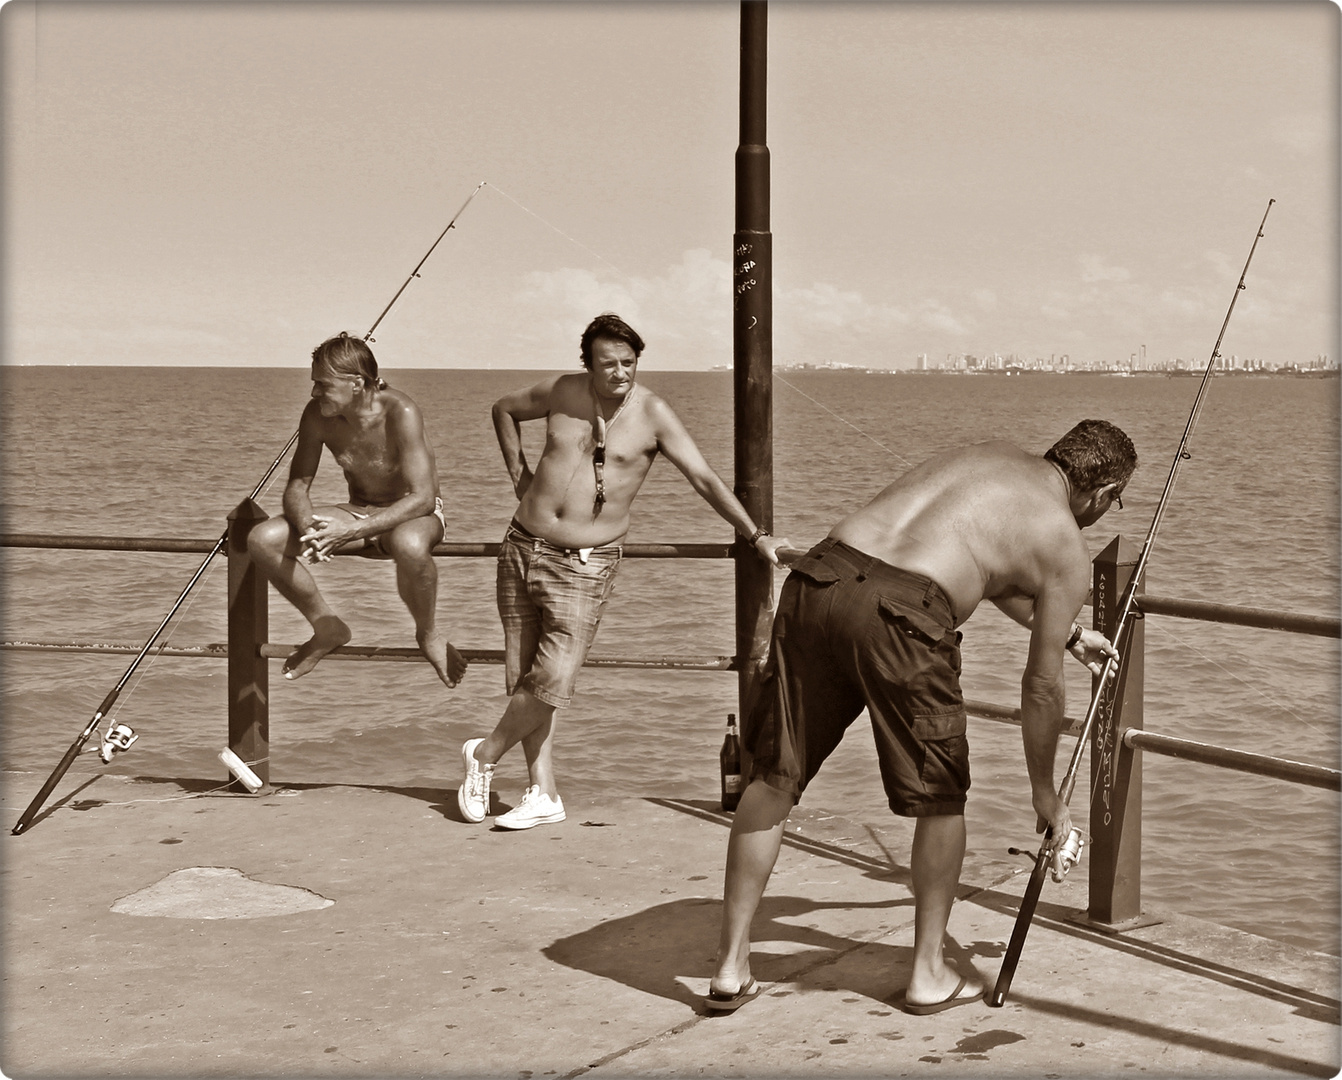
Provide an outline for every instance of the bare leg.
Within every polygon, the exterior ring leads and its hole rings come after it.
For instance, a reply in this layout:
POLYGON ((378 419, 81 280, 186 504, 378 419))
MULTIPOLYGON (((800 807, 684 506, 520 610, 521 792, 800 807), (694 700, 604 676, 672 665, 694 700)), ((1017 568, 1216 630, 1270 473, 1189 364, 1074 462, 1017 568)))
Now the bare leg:
POLYGON ((313 669, 326 653, 350 641, 351 631, 326 603, 308 569, 297 560, 298 546, 296 534, 286 518, 276 515, 253 528, 248 537, 248 553, 285 599, 294 605, 313 627, 314 635, 286 659, 283 671, 285 679, 296 679, 313 669))
POLYGON ((396 564, 398 593, 409 610, 416 625, 416 638, 421 650, 445 685, 453 689, 464 674, 468 665, 456 648, 446 641, 436 626, 436 608, 438 573, 431 553, 433 545, 441 538, 441 526, 435 517, 429 516, 402 523, 387 534, 383 542, 384 547, 392 556, 396 564))
MULTIPOLYGON (((964 817, 957 815, 919 817, 916 822, 911 857, 911 872, 915 901, 915 930, 912 974, 905 999, 912 1004, 929 1004, 944 1000, 955 991, 961 974, 944 962, 943 942, 961 871, 966 839, 964 817)), ((968 982, 958 996, 964 998, 983 996, 984 986, 965 971, 968 982)))
POLYGON ((528 767, 528 771, 531 784, 539 787, 542 793, 554 799, 558 796, 552 756, 553 740, 557 710, 551 709, 549 719, 534 729, 521 740, 528 767))
POLYGON ((519 742, 523 743, 527 758, 532 784, 539 786, 543 793, 553 798, 557 795, 550 753, 550 738, 552 733, 555 707, 537 698, 528 691, 519 688, 512 696, 503 716, 492 733, 476 747, 475 756, 482 763, 495 763, 510 749, 519 742))
POLYGON ((750 929, 753 918, 779 853, 784 824, 794 804, 791 795, 770 787, 758 778, 750 783, 741 798, 733 820, 727 855, 724 890, 723 918, 716 970, 710 982, 711 990, 734 994, 750 981, 750 929))

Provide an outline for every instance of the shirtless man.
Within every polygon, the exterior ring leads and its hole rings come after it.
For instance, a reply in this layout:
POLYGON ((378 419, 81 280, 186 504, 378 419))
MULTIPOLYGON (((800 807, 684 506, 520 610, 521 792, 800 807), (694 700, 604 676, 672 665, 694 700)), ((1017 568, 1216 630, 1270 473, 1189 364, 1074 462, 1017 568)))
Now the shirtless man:
POLYGON ((502 397, 493 407, 493 420, 502 453, 520 503, 505 536, 498 569, 498 604, 505 631, 506 687, 511 699, 501 720, 489 736, 467 740, 462 751, 465 776, 457 797, 461 811, 468 822, 481 822, 489 811, 489 787, 494 766, 513 745, 523 743, 530 783, 519 806, 496 819, 503 828, 524 829, 565 819, 551 761, 555 711, 566 707, 614 583, 633 502, 659 451, 672 462, 696 490, 759 554, 777 564, 776 549, 787 544, 757 527, 730 489, 709 466, 668 403, 635 382, 643 339, 617 316, 607 313, 594 318, 580 338, 584 372, 554 377, 502 397), (533 473, 521 447, 520 423, 546 418, 546 445, 533 473))
POLYGON ((312 396, 301 417, 298 441, 283 499, 283 513, 258 524, 249 534, 248 551, 283 596, 301 612, 313 627, 313 636, 285 660, 283 675, 294 680, 311 671, 328 652, 350 641, 351 629, 328 607, 306 565, 328 560, 336 549, 395 560, 398 592, 414 618, 418 645, 444 684, 453 688, 465 672, 466 662, 436 628, 437 570, 430 552, 444 535, 445 523, 433 451, 426 437, 421 413, 413 401, 378 378, 377 362, 365 342, 342 333, 318 346, 312 353, 312 396), (350 502, 314 509, 309 492, 324 448, 328 448, 346 476, 350 502))
POLYGON ((986 598, 1031 631, 1021 697, 1022 735, 1034 809, 1055 845, 1068 836, 1072 821, 1054 782, 1054 756, 1064 716, 1063 654, 1068 651, 1097 675, 1115 650, 1104 636, 1075 622, 1089 591, 1092 564, 1081 532, 1116 504, 1137 462, 1128 436, 1106 421, 1087 420, 1076 426, 1041 458, 999 441, 938 455, 903 475, 796 562, 781 592, 761 692, 744 719, 744 743, 753 756, 751 779, 735 813, 727 855, 722 926, 717 966, 705 1004, 712 1011, 732 1011, 761 992, 750 970, 750 924, 777 857, 785 820, 808 783, 865 706, 871 715, 883 782, 893 813, 916 818, 910 864, 915 905, 913 970, 901 1007, 919 1015, 979 1000, 985 989, 971 972, 959 973, 943 961, 943 941, 965 851, 964 807, 969 780, 966 716, 959 685, 961 625, 986 598))

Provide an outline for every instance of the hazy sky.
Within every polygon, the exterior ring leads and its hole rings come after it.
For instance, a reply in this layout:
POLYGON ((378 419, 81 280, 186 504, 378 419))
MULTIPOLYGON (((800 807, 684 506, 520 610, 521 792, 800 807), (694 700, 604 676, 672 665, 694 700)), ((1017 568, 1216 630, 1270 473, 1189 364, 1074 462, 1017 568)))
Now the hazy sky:
MULTIPOLYGON (((473 188, 488 181, 376 333, 383 367, 569 367, 584 323, 605 308, 624 314, 649 341, 645 361, 669 369, 731 363, 730 257, 738 97, 739 7, 734 3, 9 3, 0 11, 4 84, 4 358, 5 363, 306 366, 311 347, 337 330, 364 333, 473 188)), ((1333 3, 774 3, 769 6, 769 143, 773 156, 775 363, 839 361, 889 367, 966 351, 1121 362, 1144 345, 1149 359, 1208 357, 1268 198, 1274 205, 1222 351, 1282 363, 1338 355, 1338 9, 1333 3)))

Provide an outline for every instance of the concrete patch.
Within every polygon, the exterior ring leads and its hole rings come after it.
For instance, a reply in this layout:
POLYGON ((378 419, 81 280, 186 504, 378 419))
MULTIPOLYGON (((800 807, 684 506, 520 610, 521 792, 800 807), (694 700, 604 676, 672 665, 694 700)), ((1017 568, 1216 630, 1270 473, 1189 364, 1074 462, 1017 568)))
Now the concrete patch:
POLYGON ((302 888, 260 882, 249 878, 236 869, 224 867, 191 867, 174 871, 155 884, 116 901, 110 909, 114 912, 138 916, 198 919, 241 919, 283 915, 329 907, 336 902, 302 888))

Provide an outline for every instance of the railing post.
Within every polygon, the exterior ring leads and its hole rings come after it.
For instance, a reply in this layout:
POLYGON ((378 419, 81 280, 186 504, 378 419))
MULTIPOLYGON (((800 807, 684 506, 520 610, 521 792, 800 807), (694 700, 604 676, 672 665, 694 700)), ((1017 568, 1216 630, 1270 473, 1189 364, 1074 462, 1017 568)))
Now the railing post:
MULTIPOLYGON (((228 747, 251 768, 264 785, 269 786, 268 697, 268 661, 260 655, 260 646, 268 640, 268 581, 251 560, 246 546, 251 528, 268 517, 265 511, 251 499, 245 499, 228 516, 227 564, 228 568, 228 747)), ((246 788, 235 778, 229 791, 246 792, 246 788)))
MULTIPOLYGON (((744 0, 740 9, 740 127, 735 162, 736 204, 735 208, 733 317, 735 493, 758 526, 773 529, 772 381, 772 268, 769 152, 766 139, 767 97, 767 4, 761 0, 744 0)), ((773 568, 746 545, 735 544, 736 654, 738 659, 739 713, 744 714, 767 655, 773 614, 773 568)))
MULTIPOLYGON (((1159 920, 1141 918, 1141 755, 1123 746, 1122 731, 1143 726, 1144 624, 1141 618, 1132 618, 1120 674, 1107 690, 1092 736, 1088 923, 1104 929, 1127 929, 1159 920)), ((1138 550, 1119 535, 1093 560, 1093 597, 1094 627, 1112 639, 1119 619, 1122 597, 1140 556, 1138 550)), ((1137 593, 1144 591, 1144 582, 1138 582, 1137 593)))

